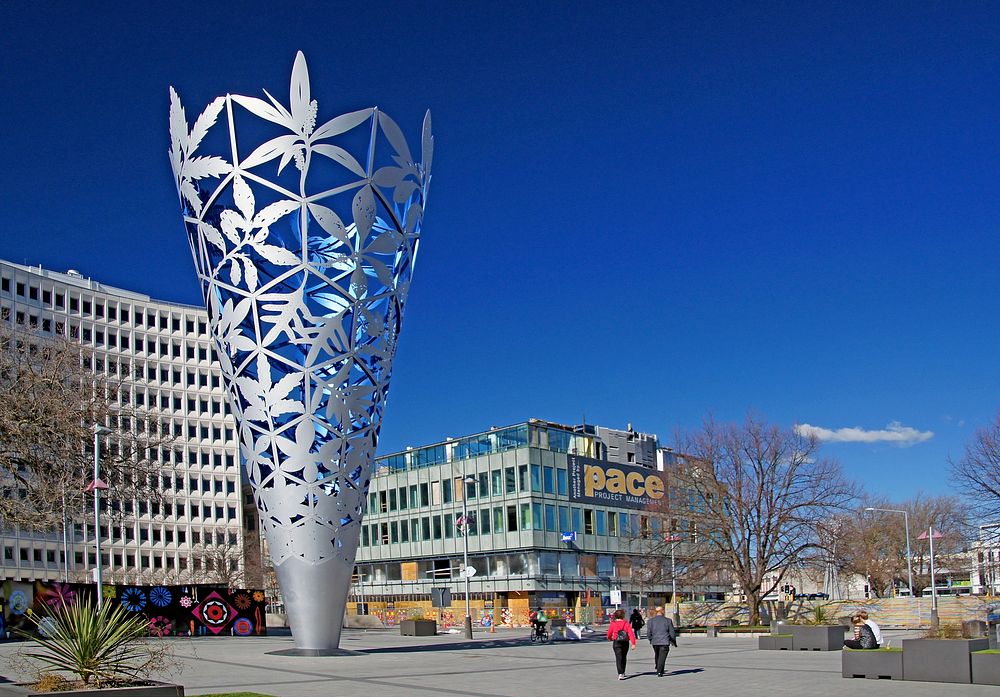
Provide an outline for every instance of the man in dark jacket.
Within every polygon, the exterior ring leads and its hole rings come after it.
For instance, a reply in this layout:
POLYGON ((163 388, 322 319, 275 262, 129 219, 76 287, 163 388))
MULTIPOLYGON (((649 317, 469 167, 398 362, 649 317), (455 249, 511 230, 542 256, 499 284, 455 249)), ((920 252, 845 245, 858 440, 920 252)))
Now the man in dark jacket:
POLYGON ((656 674, 660 677, 664 676, 665 663, 669 650, 670 645, 676 646, 676 632, 672 621, 664 615, 664 610, 663 606, 656 606, 654 617, 647 622, 647 630, 648 638, 654 650, 656 674))

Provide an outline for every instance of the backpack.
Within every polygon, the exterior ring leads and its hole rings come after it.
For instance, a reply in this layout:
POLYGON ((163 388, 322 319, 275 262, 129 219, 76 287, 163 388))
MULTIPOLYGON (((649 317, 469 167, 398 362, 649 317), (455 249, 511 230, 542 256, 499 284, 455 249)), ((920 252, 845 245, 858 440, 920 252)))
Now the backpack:
POLYGON ((615 641, 622 642, 628 642, 628 637, 627 633, 624 628, 618 630, 615 636, 615 641))

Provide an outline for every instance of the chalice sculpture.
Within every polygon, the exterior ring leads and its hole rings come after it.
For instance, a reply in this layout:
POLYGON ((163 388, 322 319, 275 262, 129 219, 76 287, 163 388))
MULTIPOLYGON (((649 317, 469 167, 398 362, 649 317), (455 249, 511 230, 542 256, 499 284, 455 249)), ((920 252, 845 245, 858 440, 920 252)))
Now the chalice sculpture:
POLYGON ((190 127, 176 92, 170 88, 170 157, 187 231, 238 436, 241 462, 248 475, 298 652, 319 653, 337 649, 392 366, 417 249, 429 181, 433 144, 430 113, 425 114, 421 137, 421 162, 414 159, 398 124, 377 108, 361 109, 318 123, 319 107, 311 95, 307 63, 300 51, 293 65, 288 106, 264 91, 264 98, 227 94, 212 101, 190 127))

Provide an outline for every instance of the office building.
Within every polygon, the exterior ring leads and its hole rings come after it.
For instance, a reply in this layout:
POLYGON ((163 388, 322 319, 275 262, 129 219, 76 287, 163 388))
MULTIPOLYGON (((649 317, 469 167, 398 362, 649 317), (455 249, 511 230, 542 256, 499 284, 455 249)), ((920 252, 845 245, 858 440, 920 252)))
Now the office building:
MULTIPOLYGON (((0 261, 0 321, 46 336, 62 336, 85 346, 94 372, 121 375, 124 386, 120 399, 152 420, 167 424, 174 438, 155 454, 162 468, 160 477, 161 501, 107 501, 108 507, 119 514, 101 521, 102 579, 109 583, 194 583, 239 578, 247 585, 260 586, 260 556, 255 509, 241 488, 238 447, 204 308, 154 300, 145 295, 104 285, 72 270, 62 273, 0 261)), ((70 512, 65 544, 62 530, 43 531, 6 528, 0 530, 0 577, 15 581, 48 580, 90 581, 95 561, 93 507, 70 512)), ((143 427, 134 421, 129 428, 143 427)))
MULTIPOLYGON (((569 426, 532 419, 527 422, 378 457, 365 515, 353 598, 387 620, 430 607, 432 588, 449 588, 453 599, 464 596, 463 556, 466 530, 470 565, 476 570, 469 583, 475 621, 483 621, 490 610, 512 614, 512 622, 521 624, 528 608, 540 605, 575 613, 601 612, 621 591, 624 602, 670 601, 672 582, 670 557, 648 555, 652 547, 662 548, 664 521, 648 512, 666 493, 662 475, 658 472, 656 436, 593 426, 569 426)), ((687 597, 721 597, 724 587, 678 588, 687 597)))

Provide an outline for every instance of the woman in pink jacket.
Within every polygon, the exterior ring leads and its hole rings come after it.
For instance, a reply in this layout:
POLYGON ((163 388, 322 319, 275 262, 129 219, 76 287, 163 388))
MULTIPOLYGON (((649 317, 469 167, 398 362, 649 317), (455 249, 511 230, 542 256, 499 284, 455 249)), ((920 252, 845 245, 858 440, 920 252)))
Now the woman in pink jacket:
POLYGON ((625 618, 624 610, 618 609, 613 613, 607 634, 608 640, 612 641, 618 673, 618 680, 624 680, 628 653, 630 644, 633 649, 636 645, 636 636, 630 624, 625 618))

